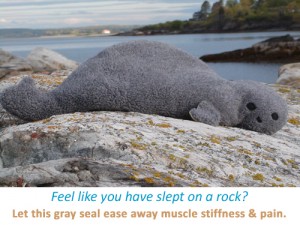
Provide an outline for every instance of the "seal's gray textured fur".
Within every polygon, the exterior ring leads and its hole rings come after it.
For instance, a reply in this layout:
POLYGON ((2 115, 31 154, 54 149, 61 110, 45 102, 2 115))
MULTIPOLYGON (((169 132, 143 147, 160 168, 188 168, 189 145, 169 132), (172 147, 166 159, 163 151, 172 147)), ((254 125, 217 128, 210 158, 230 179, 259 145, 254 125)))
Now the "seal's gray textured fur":
POLYGON ((191 119, 213 125, 236 126, 260 132, 271 134, 282 128, 287 119, 287 107, 285 101, 276 93, 264 85, 251 81, 229 81, 221 78, 202 61, 182 51, 163 43, 146 41, 135 41, 111 46, 81 65, 58 87, 52 91, 45 93, 36 89, 32 78, 25 78, 17 85, 6 89, 1 96, 1 103, 8 112, 24 120, 33 121, 43 119, 58 114, 99 110, 116 111, 132 111, 185 119, 191 119))

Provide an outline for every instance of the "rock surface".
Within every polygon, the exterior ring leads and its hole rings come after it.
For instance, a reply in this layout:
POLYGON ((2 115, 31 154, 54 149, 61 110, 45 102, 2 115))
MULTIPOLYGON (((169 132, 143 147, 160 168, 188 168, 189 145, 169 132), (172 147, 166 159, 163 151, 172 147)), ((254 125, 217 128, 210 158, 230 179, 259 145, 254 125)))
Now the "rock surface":
POLYGON ((0 78, 1 78, 8 74, 12 72, 29 71, 33 70, 32 69, 31 65, 25 60, 15 56, 7 52, 0 49, 0 78))
MULTIPOLYGON (((100 112, 78 113, 54 116, 48 119, 32 123, 25 123, 19 120, 19 124, 11 125, 18 122, 8 118, 3 124, 0 134, 0 186, 300 186, 300 90, 278 85, 273 87, 288 100, 289 110, 289 121, 283 129, 274 135, 270 136, 236 128, 220 127, 214 127, 199 123, 158 116, 135 113, 109 112, 100 112)), ((40 74, 32 75, 39 85, 45 89, 51 89, 61 83, 65 77, 57 74, 52 77, 40 74)), ((18 81, 20 77, 10 77, 0 83, 0 90, 18 81)))
POLYGON ((60 54, 49 49, 41 47, 36 47, 38 48, 33 49, 29 55, 27 56, 27 60, 32 67, 34 72, 46 71, 50 71, 51 72, 57 70, 72 70, 76 69, 78 65, 77 63, 73 61, 68 59, 60 54))
POLYGON ((58 70, 62 70, 71 71, 77 68, 78 64, 74 61, 70 60, 66 58, 60 54, 49 49, 39 47, 34 49, 28 56, 25 60, 0 49, 0 78, 10 74, 11 75, 18 75, 22 72, 26 72, 28 75, 28 72, 34 73, 39 72, 46 72, 50 73, 58 70))
POLYGON ((279 63, 286 62, 300 62, 300 41, 295 39, 289 35, 286 36, 271 38, 253 45, 252 47, 216 54, 205 55, 201 57, 202 60, 208 62, 281 62, 279 63))
POLYGON ((300 89, 300 63, 295 63, 291 64, 287 64, 279 68, 279 77, 276 83, 285 85, 289 85, 296 88, 300 89))

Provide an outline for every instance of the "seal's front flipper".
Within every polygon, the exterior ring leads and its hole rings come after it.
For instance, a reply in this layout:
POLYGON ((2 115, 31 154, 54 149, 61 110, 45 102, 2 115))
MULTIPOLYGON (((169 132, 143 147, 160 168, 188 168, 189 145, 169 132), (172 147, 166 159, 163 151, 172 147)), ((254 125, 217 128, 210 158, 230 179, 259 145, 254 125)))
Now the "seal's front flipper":
POLYGON ((212 103, 205 101, 201 101, 203 102, 200 102, 197 108, 194 108, 189 111, 189 113, 191 117, 194 121, 200 122, 211 125, 215 126, 219 125, 221 119, 221 115, 219 111, 214 107, 212 103))

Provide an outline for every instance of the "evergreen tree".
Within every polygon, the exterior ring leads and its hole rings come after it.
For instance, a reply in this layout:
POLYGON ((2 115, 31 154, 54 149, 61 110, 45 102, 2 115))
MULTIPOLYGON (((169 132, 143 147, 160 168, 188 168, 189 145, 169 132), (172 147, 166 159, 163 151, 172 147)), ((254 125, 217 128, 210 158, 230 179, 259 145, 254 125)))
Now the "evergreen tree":
POLYGON ((211 9, 212 13, 216 13, 217 14, 221 6, 222 8, 223 4, 223 0, 221 0, 219 1, 214 3, 212 7, 212 11, 211 9))
POLYGON ((200 12, 204 15, 208 15, 211 11, 211 7, 210 3, 206 0, 207 1, 204 1, 201 7, 201 8, 200 12))
POLYGON ((240 0, 240 3, 243 8, 252 8, 250 7, 254 6, 255 2, 255 0, 240 0))
POLYGON ((231 8, 238 4, 238 1, 236 0, 227 0, 226 4, 226 8, 227 7, 231 8))

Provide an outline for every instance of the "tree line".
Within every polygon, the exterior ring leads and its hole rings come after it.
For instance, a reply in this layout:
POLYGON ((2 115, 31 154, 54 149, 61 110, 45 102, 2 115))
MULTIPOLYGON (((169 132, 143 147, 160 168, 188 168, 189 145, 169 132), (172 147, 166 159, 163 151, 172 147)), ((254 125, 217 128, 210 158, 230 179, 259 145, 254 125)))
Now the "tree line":
POLYGON ((147 26, 139 29, 140 31, 155 32, 178 32, 187 33, 211 31, 258 30, 271 29, 289 29, 300 30, 300 0, 228 0, 226 1, 220 0, 211 5, 209 1, 204 1, 200 8, 200 10, 194 13, 193 17, 189 20, 183 21, 178 20, 147 26))

